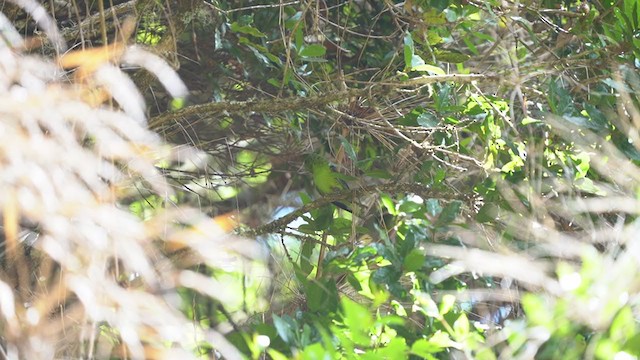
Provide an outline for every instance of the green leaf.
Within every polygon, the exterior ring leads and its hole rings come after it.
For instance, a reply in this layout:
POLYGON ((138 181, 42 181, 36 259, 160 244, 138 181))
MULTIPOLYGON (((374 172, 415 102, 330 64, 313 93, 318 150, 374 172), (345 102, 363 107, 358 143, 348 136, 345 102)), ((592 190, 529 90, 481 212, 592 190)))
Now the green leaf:
POLYGON ((617 356, 620 349, 620 345, 610 339, 605 338, 597 339, 597 345, 595 348, 595 355, 597 359, 614 359, 618 358, 627 359, 635 359, 629 354, 623 354, 627 356, 617 356))
POLYGON ((568 115, 570 116, 575 113, 574 101, 567 90, 561 85, 559 81, 551 81, 549 85, 548 101, 552 112, 558 115, 568 115))
MULTIPOLYGON (((380 284, 387 284, 395 283, 399 279, 400 275, 397 271, 391 268, 391 266, 386 266, 378 269, 373 273, 371 279, 380 284)), ((383 248, 378 248, 378 252, 387 258, 392 257, 389 253, 389 251, 383 251, 387 248, 381 247, 383 248)))
POLYGON ((286 315, 281 318, 276 315, 273 315, 273 322, 278 334, 282 340, 286 343, 290 343, 295 337, 295 329, 296 327, 294 321, 290 317, 286 315))
POLYGON ((439 311, 441 315, 446 315, 453 307, 455 303, 456 298, 455 296, 450 294, 445 294, 447 295, 444 295, 440 304, 440 309, 439 311))
POLYGON ((394 176, 391 174, 385 169, 372 169, 370 170, 365 172, 365 175, 371 177, 381 179, 394 179, 394 176))
POLYGON ((267 80, 268 83, 273 86, 277 88, 281 87, 282 85, 281 81, 277 79, 273 78, 271 78, 267 80))
POLYGON ((289 357, 273 349, 267 349, 267 352, 272 360, 288 360, 289 358, 289 357))
MULTIPOLYGON (((376 325, 401 326, 405 324, 405 318, 401 316, 393 315, 386 315, 376 321, 375 324, 376 325)), ((405 315, 403 316, 406 316, 406 312, 405 315)))
POLYGON ((453 222, 456 218, 460 212, 462 202, 458 200, 454 200, 445 206, 439 217, 437 222, 439 226, 447 225, 453 222))
POLYGON ((308 282, 305 286, 305 293, 309 310, 314 311, 335 311, 337 304, 337 289, 334 281, 332 280, 322 281, 314 280, 308 282))
POLYGON ((353 273, 348 273, 347 276, 347 282, 357 291, 362 291, 363 289, 362 285, 359 279, 355 277, 353 273))
POLYGON ((345 297, 344 296, 341 303, 344 315, 343 321, 345 325, 351 332, 353 341, 360 345, 369 345, 371 341, 369 334, 370 329, 374 322, 369 309, 345 297))
POLYGON ((424 72, 428 72, 434 75, 446 75, 445 71, 440 68, 439 67, 427 64, 419 64, 412 67, 412 71, 424 72))
POLYGON ((414 69, 420 66, 425 65, 425 61, 418 55, 413 54, 411 61, 411 70, 414 71, 418 71, 414 69))
POLYGON ((411 35, 409 31, 405 34, 404 41, 404 53, 405 71, 406 71, 412 67, 412 59, 414 55, 415 51, 414 47, 414 43, 411 35))
POLYGON ((461 348, 460 344, 457 343, 453 341, 447 333, 443 332, 439 329, 429 340, 429 342, 435 345, 440 347, 445 348, 451 347, 459 349, 461 348))
POLYGON ((416 247, 417 237, 421 239, 424 237, 420 234, 421 230, 417 230, 415 226, 412 226, 406 230, 404 241, 399 244, 400 246, 396 246, 396 250, 400 257, 405 258, 409 255, 411 251, 417 250, 416 247))
POLYGON ((295 32, 295 48, 299 51, 303 48, 304 44, 304 35, 302 29, 302 27, 298 27, 295 32))
MULTIPOLYGON (((303 14, 300 10, 286 20, 285 22, 285 26, 287 30, 291 30, 298 25, 302 18, 302 14, 303 14)), ((300 26, 297 28, 301 28, 300 26)))
POLYGON ((425 22, 429 25, 441 25, 446 23, 446 20, 442 12, 450 3, 450 1, 442 0, 431 1, 433 7, 423 14, 423 18, 425 22))
POLYGON ((345 152, 350 160, 353 161, 357 161, 357 156, 355 151, 353 147, 349 141, 344 137, 340 134, 339 138, 341 142, 342 147, 344 148, 345 152))
POLYGON ((266 34, 263 33, 257 29, 249 25, 240 25, 239 23, 235 22, 233 23, 232 23, 230 27, 231 31, 239 33, 247 34, 256 37, 266 37, 266 34))
POLYGON ((171 100, 170 107, 172 111, 174 111, 182 109, 185 106, 186 102, 185 98, 174 98, 171 100))
POLYGON ((612 322, 609 330, 610 336, 613 340, 618 342, 622 342, 633 337, 637 330, 632 310, 627 306, 626 306, 620 310, 612 322))
POLYGON ((435 217, 439 216, 442 211, 442 208, 438 199, 427 199, 426 204, 426 208, 427 212, 430 216, 435 218, 435 217))
POLYGON ((301 359, 330 359, 329 353, 323 348, 322 344, 318 343, 314 343, 304 348, 302 352, 301 359))
POLYGON ((303 244, 301 249, 300 256, 300 267, 304 277, 307 277, 312 271, 314 267, 311 263, 311 259, 316 243, 307 239, 303 244))
POLYGON ((609 121, 605 115, 599 110, 594 106, 588 103, 584 103, 584 108, 590 118, 591 122, 593 125, 594 129, 598 130, 606 130, 609 126, 609 121))
POLYGON ((444 348, 440 346, 425 339, 419 339, 414 342, 411 348, 411 354, 421 357, 431 359, 436 359, 430 354, 434 354, 444 350, 444 348))
POLYGON ((421 126, 428 128, 432 128, 437 126, 439 123, 439 121, 435 114, 427 111, 420 114, 417 118, 417 123, 421 126))
POLYGON ((439 90, 438 93, 437 91, 435 109, 438 111, 445 111, 449 105, 451 101, 450 96, 452 90, 451 85, 447 83, 442 83, 439 90))
POLYGON ((320 57, 324 56, 326 52, 326 48, 323 46, 319 44, 311 44, 309 45, 305 45, 301 47, 303 48, 299 51, 299 55, 303 57, 320 57))
POLYGON ((410 291, 413 295, 418 306, 421 311, 425 316, 433 318, 440 319, 441 317, 437 304, 435 302, 428 293, 423 292, 415 290, 410 291))
POLYGON ((530 319, 531 323, 535 325, 540 325, 545 327, 550 330, 553 329, 553 311, 545 303, 541 296, 532 294, 525 294, 522 298, 522 305, 528 319, 530 319))
POLYGON ((433 184, 440 184, 446 178, 447 174, 447 172, 443 169, 438 169, 433 177, 433 184))
POLYGON ((406 340, 401 337, 393 337, 386 346, 380 349, 376 353, 376 355, 380 356, 384 359, 403 359, 407 357, 408 348, 406 344, 406 340))
POLYGON ((474 55, 479 56, 480 54, 476 46, 466 37, 462 37, 463 42, 464 42, 467 47, 474 55))
POLYGON ((526 116, 526 118, 525 116, 521 122, 522 125, 526 125, 533 124, 542 123, 542 121, 537 119, 536 119, 526 116))
POLYGON ((382 203, 385 208, 389 214, 393 215, 397 215, 397 213, 394 202, 388 194, 382 194, 380 197, 382 203))
POLYGON ((313 222, 309 224, 314 230, 319 231, 327 230, 331 225, 333 221, 333 215, 334 209, 330 206, 324 206, 320 208, 310 212, 313 217, 313 222))
POLYGON ((611 139, 618 149, 622 151, 625 156, 632 160, 640 161, 640 152, 634 144, 632 144, 626 136, 618 132, 613 132, 611 139))
POLYGON ((497 359, 493 349, 489 347, 483 347, 485 348, 480 348, 475 354, 475 359, 478 360, 495 360, 497 359))
POLYGON ((439 61, 451 63, 462 63, 469 60, 471 57, 468 55, 457 51, 445 50, 436 50, 434 53, 436 59, 439 61))
POLYGON ((403 262, 403 267, 406 272, 412 272, 420 269, 424 265, 426 257, 421 251, 417 249, 413 249, 405 258, 403 262))
POLYGON ((632 24, 628 25, 633 29, 638 29, 638 0, 624 0, 624 11, 626 18, 628 18, 632 24))
POLYGON ((618 26, 622 31, 627 39, 631 37, 633 32, 633 27, 630 20, 627 16, 620 8, 616 7, 615 9, 614 7, 614 14, 618 21, 618 26))
POLYGON ((454 323, 453 327, 455 332, 458 339, 463 338, 467 336, 470 328, 468 319, 465 313, 462 313, 454 323))
POLYGON ((637 333, 625 341, 624 350, 632 354, 640 354, 640 333, 637 333))
POLYGON ((588 118, 580 116, 572 116, 564 115, 562 118, 567 121, 581 128, 587 128, 598 131, 598 130, 602 130, 605 128, 601 125, 589 120, 588 118))
MULTIPOLYGON (((431 30, 427 32, 427 36, 426 40, 429 45, 436 45, 442 43, 443 41, 442 37, 436 32, 438 31, 431 30)), ((436 50, 437 53, 440 50, 436 50)))
POLYGON ((499 209, 496 204, 492 203, 486 203, 481 207, 476 216, 476 220, 481 223, 489 223, 498 219, 499 209))
POLYGON ((404 199, 399 202, 398 212, 411 213, 413 213, 422 209, 422 204, 421 204, 410 199, 404 199))
POLYGON ((307 224, 302 224, 296 229, 299 231, 306 234, 310 234, 311 235, 316 234, 317 230, 316 230, 315 226, 314 226, 307 224))

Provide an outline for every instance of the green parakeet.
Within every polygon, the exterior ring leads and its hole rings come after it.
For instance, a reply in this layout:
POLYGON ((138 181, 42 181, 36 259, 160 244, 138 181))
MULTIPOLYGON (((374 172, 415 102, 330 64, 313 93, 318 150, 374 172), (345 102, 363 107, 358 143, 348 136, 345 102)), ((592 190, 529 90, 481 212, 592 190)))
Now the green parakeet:
MULTIPOLYGON (((337 191, 348 189, 348 187, 342 178, 344 175, 338 173, 333 170, 327 160, 319 154, 310 154, 305 160, 305 166, 311 173, 316 187, 320 194, 330 194, 337 191)), ((351 212, 351 209, 346 205, 337 201, 332 203, 342 209, 351 212)))

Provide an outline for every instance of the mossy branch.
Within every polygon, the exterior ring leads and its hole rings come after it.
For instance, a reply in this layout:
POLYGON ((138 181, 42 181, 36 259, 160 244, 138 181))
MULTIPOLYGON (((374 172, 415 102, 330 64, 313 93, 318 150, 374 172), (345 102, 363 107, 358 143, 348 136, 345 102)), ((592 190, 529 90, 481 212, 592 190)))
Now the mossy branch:
POLYGON ((466 83, 483 79, 493 79, 493 77, 480 74, 449 74, 451 75, 424 76, 401 81, 384 82, 362 88, 356 88, 308 97, 299 97, 277 98, 262 100, 218 102, 214 102, 189 106, 174 112, 162 114, 151 119, 149 123, 150 128, 156 130, 167 124, 172 124, 178 119, 197 115, 203 117, 212 116, 224 112, 232 114, 249 112, 274 114, 289 111, 297 111, 309 109, 319 109, 331 103, 343 103, 357 97, 368 97, 385 95, 394 90, 410 87, 422 86, 428 84, 450 81, 466 83))

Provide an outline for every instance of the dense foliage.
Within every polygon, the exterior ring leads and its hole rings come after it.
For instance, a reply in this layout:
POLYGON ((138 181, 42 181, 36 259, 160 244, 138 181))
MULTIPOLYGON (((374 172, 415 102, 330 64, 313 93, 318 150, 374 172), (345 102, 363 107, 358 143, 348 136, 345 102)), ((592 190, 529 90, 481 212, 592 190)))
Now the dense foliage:
MULTIPOLYGON (((132 175, 125 194, 112 201, 148 226, 161 227, 158 219, 206 238, 206 231, 184 217, 161 216, 169 209, 192 206, 216 220, 214 239, 207 247, 183 240, 205 260, 189 261, 163 288, 177 289, 179 309, 203 333, 226 336, 193 336, 194 355, 279 359, 526 358, 555 359, 630 359, 640 355, 638 291, 640 283, 637 224, 640 171, 639 127, 640 7, 638 0, 577 1, 419 0, 404 1, 336 0, 263 2, 210 0, 199 2, 134 1, 47 3, 46 7, 67 43, 74 44, 80 59, 59 57, 49 45, 24 46, 74 73, 72 82, 91 88, 84 76, 98 74, 104 64, 130 65, 136 57, 126 43, 159 55, 145 64, 163 85, 180 83, 161 68, 172 65, 191 92, 185 99, 181 90, 164 89, 149 73, 123 67, 151 106, 144 115, 113 87, 106 101, 83 95, 75 100, 103 108, 112 106, 141 121, 173 146, 172 156, 154 163, 155 170, 132 175), (255 240, 268 256, 269 276, 260 277, 255 265, 231 266, 216 257, 218 249, 257 257, 239 237, 255 240), (159 173, 172 190, 151 187, 159 173), (233 217, 236 236, 220 235, 233 217), (127 15, 135 17, 136 28, 127 29, 127 15)), ((100 318, 94 336, 76 338, 87 349, 108 339, 136 358, 133 337, 113 320, 100 318)), ((20 33, 41 41, 40 32, 18 6, 8 6, 4 12, 20 33)), ((99 153, 97 134, 89 131, 74 141, 99 153)), ((25 212, 25 220, 44 236, 52 225, 25 212)), ((117 275, 121 278, 145 279, 133 265, 117 275)), ((113 161, 124 173, 135 159, 113 161)), ((159 229, 147 237, 168 242, 159 229)), ((161 254, 179 264, 175 254, 162 249, 161 254)), ((139 290, 119 283, 113 286, 130 292, 139 290)), ((158 254, 145 247, 150 260, 158 254)))

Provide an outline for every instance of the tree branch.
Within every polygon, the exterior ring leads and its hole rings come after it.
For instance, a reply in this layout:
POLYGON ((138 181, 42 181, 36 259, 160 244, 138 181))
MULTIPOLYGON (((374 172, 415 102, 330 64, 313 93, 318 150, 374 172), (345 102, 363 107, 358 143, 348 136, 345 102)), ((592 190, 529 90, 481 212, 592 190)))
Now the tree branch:
POLYGON ((306 97, 275 98, 263 100, 214 102, 189 106, 174 112, 165 113, 152 118, 149 123, 151 129, 156 130, 167 124, 172 123, 178 118, 196 115, 206 117, 225 112, 232 114, 249 112, 264 113, 276 113, 306 109, 318 109, 331 103, 337 102, 342 103, 356 97, 367 97, 384 95, 400 88, 420 86, 433 83, 450 81, 465 83, 483 79, 491 80, 495 77, 481 74, 450 74, 448 75, 423 76, 402 81, 381 82, 362 88, 356 88, 314 96, 306 97))

